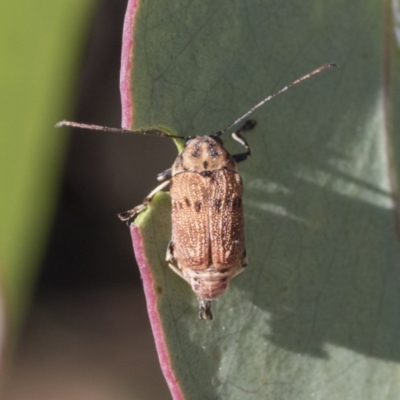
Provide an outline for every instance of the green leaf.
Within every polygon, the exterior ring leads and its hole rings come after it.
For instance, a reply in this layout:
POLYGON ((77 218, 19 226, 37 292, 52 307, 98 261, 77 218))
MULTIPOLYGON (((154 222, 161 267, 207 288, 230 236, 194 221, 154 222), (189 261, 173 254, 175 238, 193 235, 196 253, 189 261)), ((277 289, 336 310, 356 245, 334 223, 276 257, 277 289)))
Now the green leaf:
MULTIPOLYGON (((0 76, 0 111, 1 115, 0 158, 0 208, 1 222, 0 226, 1 310, 1 326, 14 341, 17 336, 17 330, 23 319, 37 274, 37 269, 44 250, 56 200, 59 183, 59 174, 62 163, 66 137, 62 132, 54 130, 54 124, 66 115, 66 107, 70 99, 72 85, 79 53, 83 44, 82 38, 88 28, 87 18, 91 9, 92 0, 38 0, 33 2, 9 0, 3 0, 0 4, 0 49, 1 53, 0 76)), ((0 336, 1 348, 4 349, 4 335, 0 336)))
MULTIPOLYGON (((143 275, 150 316, 162 367, 175 399, 325 399, 399 399, 400 391, 397 381, 400 357, 400 281, 396 208, 393 201, 398 159, 389 157, 388 147, 398 135, 398 117, 394 121, 390 112, 398 103, 398 92, 389 91, 393 80, 399 88, 399 51, 393 39, 389 2, 357 0, 349 2, 291 1, 167 1, 149 0, 140 2, 134 18, 132 65, 130 80, 132 108, 124 101, 125 123, 134 127, 164 125, 182 135, 200 135, 213 133, 227 126, 263 98, 325 62, 337 62, 342 68, 324 73, 278 97, 251 116, 258 120, 258 128, 247 136, 253 150, 252 158, 240 166, 245 188, 246 244, 249 263, 247 270, 233 281, 228 292, 213 304, 214 321, 198 321, 196 298, 188 285, 171 271, 164 260, 170 233, 170 214, 167 194, 160 194, 132 229, 136 253, 143 275)), ((226 136, 225 145, 234 153, 241 150, 226 136)))

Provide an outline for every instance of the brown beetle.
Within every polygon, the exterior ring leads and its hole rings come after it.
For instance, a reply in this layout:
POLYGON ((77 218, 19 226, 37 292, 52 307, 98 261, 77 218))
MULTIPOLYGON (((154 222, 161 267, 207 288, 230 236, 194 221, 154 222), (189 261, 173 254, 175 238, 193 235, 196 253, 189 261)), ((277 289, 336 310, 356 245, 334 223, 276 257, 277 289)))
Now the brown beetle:
POLYGON ((80 128, 113 132, 134 133, 181 139, 185 141, 185 146, 171 168, 158 175, 158 180, 164 182, 158 186, 144 199, 143 203, 126 212, 119 214, 120 219, 131 223, 140 212, 144 210, 156 194, 170 184, 170 190, 172 209, 172 237, 167 249, 166 260, 171 269, 190 284, 198 299, 200 319, 212 319, 211 308, 211 301, 222 295, 228 287, 230 280, 243 271, 247 264, 244 240, 244 218, 242 201, 243 191, 242 181, 238 171, 237 163, 246 160, 251 154, 251 149, 242 134, 256 127, 256 121, 248 120, 232 137, 246 148, 244 153, 230 155, 224 147, 220 136, 244 119, 267 101, 310 77, 336 65, 326 64, 294 81, 277 92, 268 96, 225 129, 209 136, 184 137, 171 135, 159 129, 132 131, 123 129, 83 124, 67 121, 60 122, 56 126, 71 126, 80 128))
MULTIPOLYGON (((232 156, 228 153, 217 136, 202 136, 188 141, 185 148, 173 164, 171 172, 172 177, 170 190, 172 209, 172 236, 167 252, 167 262, 171 268, 190 284, 199 301, 199 319, 212 319, 210 308, 211 300, 216 299, 225 292, 231 279, 243 271, 247 264, 244 242, 244 218, 242 201, 243 191, 242 180, 238 172, 237 162, 246 159, 250 154, 250 149, 246 142, 247 153, 232 156)), ((248 121, 237 136, 255 126, 255 121, 248 121)))

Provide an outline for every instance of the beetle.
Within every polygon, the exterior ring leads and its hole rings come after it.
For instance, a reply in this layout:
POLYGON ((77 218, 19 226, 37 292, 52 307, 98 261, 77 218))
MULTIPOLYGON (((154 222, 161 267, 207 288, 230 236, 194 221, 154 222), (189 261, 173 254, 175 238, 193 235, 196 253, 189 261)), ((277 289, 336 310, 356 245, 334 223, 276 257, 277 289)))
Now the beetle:
POLYGON ((246 254, 244 239, 243 186, 237 164, 246 160, 251 154, 251 149, 243 134, 255 128, 256 120, 247 120, 241 128, 231 135, 246 149, 242 153, 231 155, 224 147, 221 136, 271 99, 295 85, 329 68, 336 67, 335 63, 325 64, 301 77, 274 93, 269 95, 226 128, 213 134, 204 136, 174 136, 157 128, 137 131, 64 121, 59 122, 56 127, 66 126, 111 132, 133 133, 180 139, 185 142, 184 149, 177 157, 171 168, 159 174, 157 178, 162 183, 149 193, 141 204, 128 211, 118 214, 120 219, 130 224, 134 221, 135 217, 147 207, 158 192, 170 185, 170 191, 172 211, 172 230, 171 239, 167 249, 166 261, 172 270, 190 284, 198 299, 200 319, 212 320, 211 301, 216 299, 226 291, 231 280, 245 269, 248 264, 246 254))

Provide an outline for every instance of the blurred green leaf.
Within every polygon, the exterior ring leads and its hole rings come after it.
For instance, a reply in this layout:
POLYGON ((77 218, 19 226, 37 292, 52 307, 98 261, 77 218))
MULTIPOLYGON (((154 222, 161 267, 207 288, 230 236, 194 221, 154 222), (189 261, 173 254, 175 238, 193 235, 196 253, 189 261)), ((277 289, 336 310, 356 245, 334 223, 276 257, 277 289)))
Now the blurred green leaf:
MULTIPOLYGON (((318 76, 275 99, 253 114, 259 126, 247 136, 253 148, 253 157, 241 166, 245 189, 247 253, 250 261, 247 270, 233 281, 229 291, 213 304, 214 321, 208 322, 197 320, 197 302, 189 286, 169 270, 164 260, 170 233, 168 200, 164 194, 137 221, 144 244, 144 262, 149 263, 154 281, 155 305, 148 296, 149 307, 155 306, 164 332, 155 331, 156 341, 165 340, 170 365, 164 365, 164 372, 174 374, 185 399, 305 399, 398 399, 400 395, 398 381, 400 354, 400 275, 398 251, 398 216, 393 201, 393 184, 397 177, 393 161, 397 162, 396 149, 392 148, 395 157, 391 160, 387 150, 398 132, 398 124, 393 123, 390 111, 398 108, 398 94, 390 92, 391 80, 399 82, 399 69, 393 69, 392 62, 399 64, 399 50, 394 43, 389 2, 355 0, 351 2, 289 1, 166 1, 152 0, 141 3, 135 21, 132 87, 134 127, 165 125, 182 135, 210 134, 225 127, 265 96, 325 62, 336 61, 341 68, 318 76)), ((227 136, 224 142, 233 153, 239 150, 227 136)))
POLYGON ((0 211, 1 215, 0 234, 0 263, 2 274, 2 295, 6 295, 7 316, 11 319, 12 330, 20 323, 37 274, 37 268, 45 246, 59 185, 59 173, 62 166, 66 135, 54 129, 54 123, 66 116, 66 105, 70 103, 72 83, 76 72, 77 62, 89 28, 88 18, 92 9, 93 0, 40 0, 32 2, 17 0, 3 0, 0 4, 0 52, 2 61, 0 65, 0 122, 1 126, 0 147, 0 211))

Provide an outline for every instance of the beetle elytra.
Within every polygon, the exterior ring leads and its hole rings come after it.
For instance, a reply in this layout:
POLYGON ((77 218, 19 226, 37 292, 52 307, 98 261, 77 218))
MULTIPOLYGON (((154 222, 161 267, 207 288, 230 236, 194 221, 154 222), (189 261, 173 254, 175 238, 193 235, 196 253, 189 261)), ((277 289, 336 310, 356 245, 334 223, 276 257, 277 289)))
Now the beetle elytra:
POLYGON ((185 143, 185 147, 177 157, 171 168, 159 174, 157 179, 162 182, 145 198, 141 204, 126 212, 119 214, 120 219, 131 223, 139 213, 145 209, 159 191, 170 185, 172 212, 172 229, 171 240, 168 246, 166 260, 171 269, 190 284, 197 297, 199 305, 199 319, 212 319, 211 302, 223 294, 227 289, 232 278, 241 273, 247 265, 244 237, 244 218, 242 201, 243 193, 242 181, 238 171, 238 163, 247 159, 251 154, 251 149, 243 134, 256 126, 255 120, 249 120, 231 136, 244 147, 245 152, 232 155, 224 148, 221 136, 265 103, 291 87, 337 64, 326 64, 299 78, 280 90, 268 96, 223 130, 207 136, 174 136, 156 128, 152 129, 132 131, 124 129, 84 124, 68 121, 61 121, 56 126, 70 126, 79 128, 112 132, 133 133, 182 139, 185 143))

